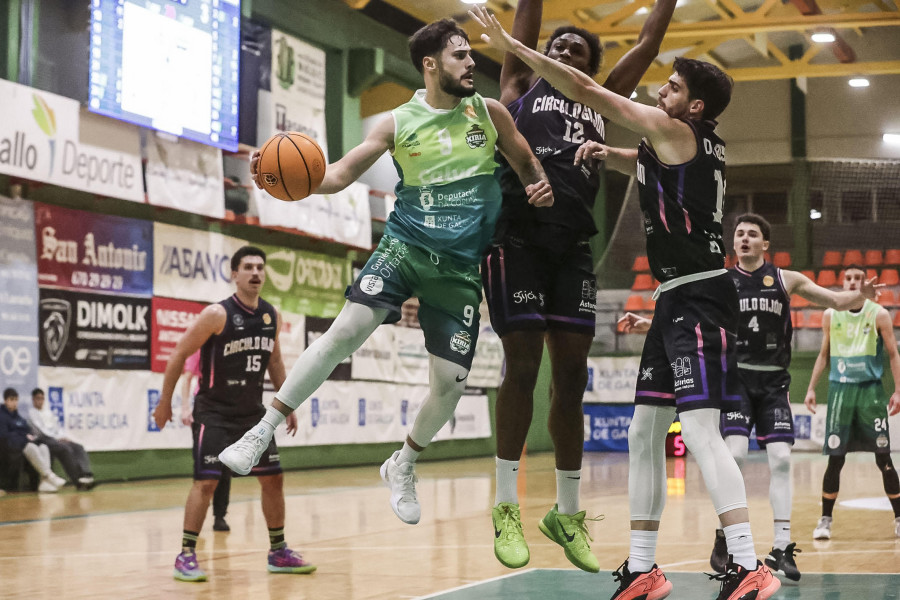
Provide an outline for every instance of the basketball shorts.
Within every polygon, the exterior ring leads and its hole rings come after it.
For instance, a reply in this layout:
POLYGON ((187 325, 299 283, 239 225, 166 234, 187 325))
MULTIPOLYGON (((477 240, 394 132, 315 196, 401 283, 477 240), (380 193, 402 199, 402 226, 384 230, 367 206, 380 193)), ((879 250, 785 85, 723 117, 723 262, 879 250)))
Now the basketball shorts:
POLYGON ((736 290, 730 275, 725 274, 687 283, 661 293, 643 349, 637 381, 635 403, 660 406, 675 406, 678 412, 707 408, 730 410, 739 407, 742 399, 736 359, 736 340, 738 300, 736 290))
MULTIPOLYGON (((226 468, 218 459, 219 453, 227 447, 240 439, 250 426, 228 426, 200 423, 196 421, 192 424, 193 442, 194 474, 194 480, 216 480, 221 478, 223 472, 226 468)), ((273 438, 257 465, 250 472, 249 476, 260 476, 273 475, 282 473, 278 450, 273 438)), ((235 477, 239 475, 232 473, 235 477)))
POLYGON ((587 240, 567 245, 566 249, 558 251, 528 243, 521 237, 507 234, 499 244, 492 246, 482 265, 482 278, 493 328, 501 337, 512 331, 558 329, 595 336, 596 278, 593 272, 593 262, 591 250, 587 240))
POLYGON ((743 391, 740 409, 722 412, 722 436, 738 435, 749 437, 755 424, 757 441, 763 449, 768 442, 785 442, 793 445, 794 441, 793 418, 789 398, 789 391, 791 378, 788 370, 770 371, 761 371, 739 368, 738 371, 743 391))
POLYGON ((401 319, 401 304, 414 295, 419 301, 418 319, 424 334, 427 352, 450 361, 468 370, 471 366, 478 335, 480 318, 479 307, 482 297, 477 265, 470 265, 437 255, 389 236, 385 235, 354 283, 348 288, 345 295, 348 300, 375 308, 387 308, 390 312, 384 323, 395 323, 401 319))
POLYGON ((879 453, 890 453, 890 438, 887 407, 881 380, 862 383, 842 383, 829 381, 828 402, 825 437, 823 454, 841 456, 853 451, 861 451, 879 453))

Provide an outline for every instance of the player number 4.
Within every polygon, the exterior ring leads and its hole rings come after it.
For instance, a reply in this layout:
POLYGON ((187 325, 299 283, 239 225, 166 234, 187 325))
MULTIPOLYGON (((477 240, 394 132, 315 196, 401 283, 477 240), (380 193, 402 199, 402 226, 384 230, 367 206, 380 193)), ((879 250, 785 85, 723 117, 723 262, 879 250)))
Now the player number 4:
POLYGON ((750 320, 748 324, 748 328, 753 330, 754 332, 758 332, 759 330, 758 320, 757 316, 753 316, 751 320, 750 320))

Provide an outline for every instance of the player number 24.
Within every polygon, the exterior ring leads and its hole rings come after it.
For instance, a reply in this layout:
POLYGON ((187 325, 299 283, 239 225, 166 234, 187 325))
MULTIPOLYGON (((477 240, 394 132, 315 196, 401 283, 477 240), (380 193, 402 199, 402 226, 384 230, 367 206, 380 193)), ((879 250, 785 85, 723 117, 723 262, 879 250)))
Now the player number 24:
POLYGON ((881 432, 887 430, 888 427, 886 418, 874 418, 874 428, 876 432, 881 432))

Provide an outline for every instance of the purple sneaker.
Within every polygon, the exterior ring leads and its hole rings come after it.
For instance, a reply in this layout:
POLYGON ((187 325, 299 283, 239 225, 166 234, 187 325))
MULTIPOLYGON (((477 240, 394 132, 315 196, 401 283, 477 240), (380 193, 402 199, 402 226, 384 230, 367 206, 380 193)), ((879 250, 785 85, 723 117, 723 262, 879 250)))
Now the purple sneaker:
POLYGON ((287 547, 276 550, 270 550, 268 556, 268 564, 267 568, 269 572, 278 573, 307 574, 314 572, 317 567, 303 559, 301 555, 287 547))
POLYGON ((196 553, 193 552, 187 553, 183 551, 176 558, 174 572, 174 579, 182 581, 194 582, 207 581, 207 574, 200 568, 197 559, 196 553))

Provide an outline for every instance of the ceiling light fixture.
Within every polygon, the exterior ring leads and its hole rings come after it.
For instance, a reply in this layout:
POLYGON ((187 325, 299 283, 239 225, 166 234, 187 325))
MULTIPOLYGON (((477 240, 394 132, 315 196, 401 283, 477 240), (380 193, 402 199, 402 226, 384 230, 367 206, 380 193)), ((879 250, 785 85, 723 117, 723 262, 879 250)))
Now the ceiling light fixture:
POLYGON ((863 77, 856 77, 858 78, 853 78, 848 81, 848 84, 852 87, 858 88, 867 87, 871 84, 868 79, 863 77))
POLYGON ((830 43, 835 41, 835 34, 828 32, 816 32, 811 35, 812 42, 823 43, 830 43))

